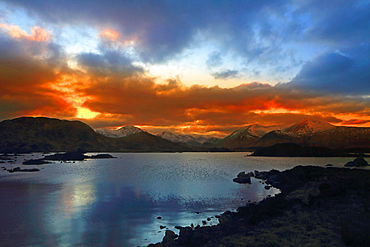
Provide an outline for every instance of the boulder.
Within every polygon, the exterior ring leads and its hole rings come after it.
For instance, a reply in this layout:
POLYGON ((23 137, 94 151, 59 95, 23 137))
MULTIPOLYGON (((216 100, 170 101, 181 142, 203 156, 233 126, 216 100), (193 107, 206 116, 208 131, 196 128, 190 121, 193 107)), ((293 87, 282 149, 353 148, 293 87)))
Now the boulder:
POLYGON ((174 233, 174 232, 170 230, 166 230, 164 238, 163 237, 163 242, 171 242, 175 240, 178 236, 178 235, 174 233))
POLYGON ((237 178, 234 178, 233 181, 239 183, 251 183, 251 177, 252 177, 255 175, 251 172, 247 174, 244 172, 240 172, 237 176, 237 178))

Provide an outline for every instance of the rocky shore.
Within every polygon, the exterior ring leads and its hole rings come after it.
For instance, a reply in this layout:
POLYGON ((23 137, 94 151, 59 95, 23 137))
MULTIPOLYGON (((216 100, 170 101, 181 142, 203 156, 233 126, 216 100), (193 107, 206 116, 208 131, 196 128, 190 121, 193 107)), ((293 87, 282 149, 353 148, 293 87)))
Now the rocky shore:
POLYGON ((208 247, 235 246, 349 246, 370 246, 370 170, 326 167, 298 166, 292 169, 281 172, 274 170, 267 172, 255 172, 254 176, 281 190, 280 194, 266 199, 257 204, 252 203, 240 208, 235 212, 226 212, 220 216, 218 226, 196 227, 180 227, 179 237, 171 231, 167 231, 163 241, 149 246, 165 247, 184 246, 204 246, 208 247))

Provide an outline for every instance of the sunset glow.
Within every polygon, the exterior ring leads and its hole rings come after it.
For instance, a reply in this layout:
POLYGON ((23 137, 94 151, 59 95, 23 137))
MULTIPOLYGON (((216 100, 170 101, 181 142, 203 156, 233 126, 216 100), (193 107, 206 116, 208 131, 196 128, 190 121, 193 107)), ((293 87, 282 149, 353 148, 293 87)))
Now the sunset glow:
POLYGON ((119 33, 113 30, 107 30, 109 29, 105 30, 101 33, 101 35, 110 39, 114 40, 118 39, 119 35, 119 33))
POLYGON ((369 27, 370 5, 367 1, 324 2, 314 1, 283 1, 278 6, 272 2, 216 1, 203 5, 196 2, 185 3, 181 1, 165 2, 156 4, 151 2, 131 3, 124 1, 114 5, 97 0, 82 5, 69 1, 34 1, 0 1, 0 120, 24 116, 42 116, 84 121, 94 128, 104 128, 112 129, 118 126, 135 125, 154 133, 169 131, 181 133, 224 136, 241 127, 251 124, 288 126, 310 116, 340 126, 370 127, 370 57, 369 27))
POLYGON ((18 26, 14 25, 9 25, 1 23, 0 22, 0 27, 9 31, 9 33, 12 37, 20 39, 21 38, 28 39, 34 41, 40 42, 44 42, 48 41, 51 37, 51 32, 43 29, 39 27, 32 27, 31 30, 31 35, 29 34, 18 26))

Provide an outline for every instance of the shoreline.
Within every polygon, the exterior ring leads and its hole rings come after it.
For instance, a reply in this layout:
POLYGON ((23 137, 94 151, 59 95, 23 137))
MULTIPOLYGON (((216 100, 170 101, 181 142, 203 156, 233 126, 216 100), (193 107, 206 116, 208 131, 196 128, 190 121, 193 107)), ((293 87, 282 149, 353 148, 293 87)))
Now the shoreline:
POLYGON ((291 169, 283 171, 272 170, 268 172, 260 172, 256 174, 256 178, 264 180, 270 185, 281 190, 280 194, 265 199, 257 204, 249 204, 238 208, 236 212, 227 211, 220 216, 218 225, 192 228, 188 227, 180 227, 180 232, 178 237, 168 230, 162 242, 148 245, 152 247, 199 246, 370 246, 370 170, 309 166, 297 166, 291 169))

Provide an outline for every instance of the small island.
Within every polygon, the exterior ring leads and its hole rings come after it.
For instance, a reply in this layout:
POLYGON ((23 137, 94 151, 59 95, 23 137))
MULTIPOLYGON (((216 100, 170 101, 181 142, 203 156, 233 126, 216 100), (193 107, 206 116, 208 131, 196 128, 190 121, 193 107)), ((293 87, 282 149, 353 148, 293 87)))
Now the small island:
POLYGON ((109 154, 104 154, 90 155, 92 156, 85 155, 85 152, 81 151, 75 151, 73 152, 68 152, 60 154, 56 154, 47 156, 41 159, 35 159, 27 160, 22 163, 25 165, 38 165, 50 163, 49 161, 82 161, 86 159, 105 159, 116 158, 109 154))

